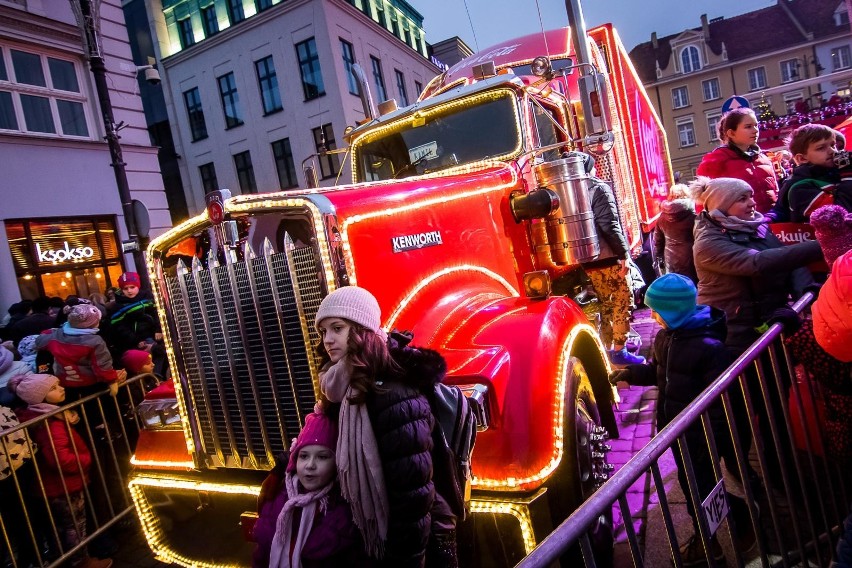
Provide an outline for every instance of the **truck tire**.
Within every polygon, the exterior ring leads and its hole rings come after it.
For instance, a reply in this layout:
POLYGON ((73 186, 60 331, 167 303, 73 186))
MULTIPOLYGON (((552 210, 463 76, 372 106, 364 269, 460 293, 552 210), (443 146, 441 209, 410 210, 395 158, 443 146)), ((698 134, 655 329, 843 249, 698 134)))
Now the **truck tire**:
MULTIPOLYGON (((599 411, 590 380, 581 361, 572 357, 569 361, 569 369, 565 393, 565 409, 563 429, 564 451, 562 461, 547 482, 548 501, 554 529, 600 487, 608 477, 611 468, 607 461, 606 429, 602 427, 599 411)), ((597 566, 602 567, 612 566, 613 552, 613 528, 611 508, 606 514, 600 516, 589 532, 597 566)), ((584 566, 579 545, 574 545, 561 559, 562 566, 584 566)))

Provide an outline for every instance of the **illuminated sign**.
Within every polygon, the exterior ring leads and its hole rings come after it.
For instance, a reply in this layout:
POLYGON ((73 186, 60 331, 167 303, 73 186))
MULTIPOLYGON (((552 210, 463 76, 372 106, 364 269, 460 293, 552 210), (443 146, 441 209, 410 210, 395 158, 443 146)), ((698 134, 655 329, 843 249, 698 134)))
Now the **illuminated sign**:
POLYGON ((72 248, 66 240, 63 248, 42 250, 39 243, 35 244, 39 264, 40 263, 50 263, 71 262, 80 261, 94 257, 95 254, 93 249, 87 246, 72 248))

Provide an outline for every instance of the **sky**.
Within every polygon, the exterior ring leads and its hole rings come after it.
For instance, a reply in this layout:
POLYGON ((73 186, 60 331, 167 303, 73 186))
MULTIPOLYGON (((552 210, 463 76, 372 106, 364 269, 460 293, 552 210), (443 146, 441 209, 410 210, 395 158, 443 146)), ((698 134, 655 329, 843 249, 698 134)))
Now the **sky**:
MULTIPOLYGON (((545 30, 567 26, 567 15, 564 0, 538 0, 538 8, 535 0, 407 0, 424 18, 423 25, 428 43, 435 43, 454 36, 460 36, 475 52, 503 41, 541 31, 543 21, 545 30), (539 17, 539 6, 541 10, 541 21, 539 17)), ((588 29, 604 22, 615 25, 628 52, 639 43, 650 41, 652 31, 662 37, 702 25, 699 17, 705 12, 710 19, 737 15, 773 5, 776 0, 586 0, 581 4, 588 29)))

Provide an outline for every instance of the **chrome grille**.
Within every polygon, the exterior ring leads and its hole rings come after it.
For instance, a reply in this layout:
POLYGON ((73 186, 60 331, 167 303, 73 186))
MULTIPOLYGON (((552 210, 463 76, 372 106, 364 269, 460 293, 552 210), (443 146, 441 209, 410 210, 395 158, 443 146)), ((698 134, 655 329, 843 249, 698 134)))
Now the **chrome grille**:
POLYGON ((314 379, 317 360, 312 347, 318 339, 312 323, 324 292, 315 249, 309 245, 296 248, 287 237, 283 252, 276 253, 267 241, 259 257, 247 246, 241 260, 219 265, 212 256, 205 267, 197 257, 189 269, 181 263, 175 276, 166 278, 170 310, 174 316, 175 356, 188 389, 201 444, 199 449, 210 466, 265 469, 271 466, 275 455, 288 448, 290 440, 298 433, 305 415, 312 411, 317 392, 314 379))

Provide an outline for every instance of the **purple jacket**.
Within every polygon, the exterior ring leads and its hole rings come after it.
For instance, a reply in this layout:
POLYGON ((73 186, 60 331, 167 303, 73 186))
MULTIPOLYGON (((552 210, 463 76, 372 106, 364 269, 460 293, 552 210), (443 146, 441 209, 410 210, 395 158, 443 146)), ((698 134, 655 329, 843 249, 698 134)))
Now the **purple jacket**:
MULTIPOLYGON (((324 515, 318 509, 312 529, 302 549, 302 568, 333 568, 341 566, 371 566, 371 560, 366 556, 359 532, 352 518, 350 506, 340 495, 339 487, 335 486, 329 495, 328 509, 324 515)), ((287 500, 286 492, 282 484, 275 498, 262 504, 254 530, 254 538, 257 544, 252 563, 253 568, 265 568, 269 567, 270 551, 278 517, 287 500)), ((300 510, 296 510, 295 524, 299 522, 300 510)))

